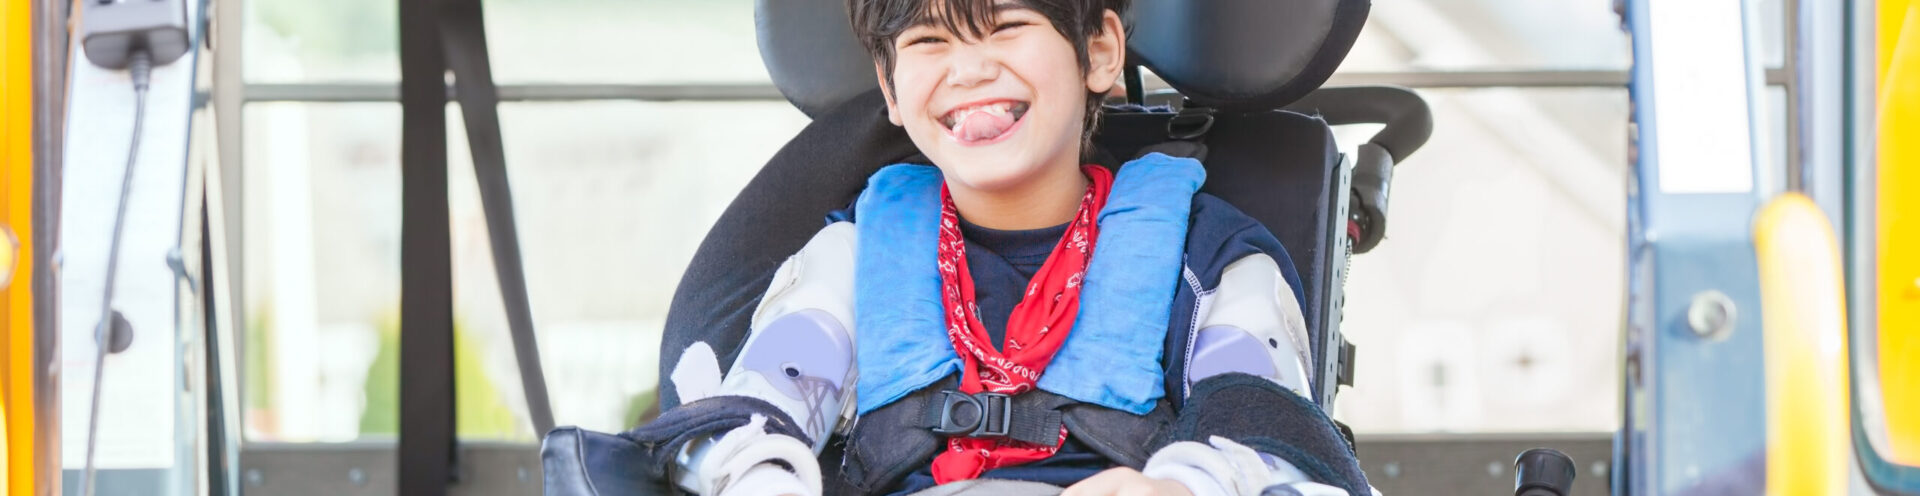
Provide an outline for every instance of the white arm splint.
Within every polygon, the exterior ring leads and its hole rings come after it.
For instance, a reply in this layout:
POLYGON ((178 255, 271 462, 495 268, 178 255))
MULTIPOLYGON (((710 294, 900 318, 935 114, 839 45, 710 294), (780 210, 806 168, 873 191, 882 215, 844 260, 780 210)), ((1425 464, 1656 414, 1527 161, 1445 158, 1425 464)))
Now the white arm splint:
POLYGON ((1197 313, 1187 354, 1187 387, 1215 375, 1238 372, 1267 378, 1303 397, 1308 397, 1311 363, 1310 342, 1304 317, 1294 292, 1276 263, 1265 254, 1253 254, 1234 261, 1223 271, 1219 285, 1210 292, 1199 292, 1196 305, 1197 313))
POLYGON ((794 473, 781 466, 763 463, 751 469, 719 496, 797 495, 813 494, 794 473))
POLYGON ((693 466, 693 470, 684 473, 698 475, 693 477, 683 477, 678 483, 684 488, 699 494, 720 496, 774 494, 763 490, 767 487, 748 485, 749 472, 762 471, 776 462, 787 464, 804 491, 797 493, 806 496, 819 496, 822 492, 822 481, 820 468, 814 454, 809 447, 793 437, 765 432, 766 417, 754 415, 748 424, 734 429, 721 436, 717 442, 705 445, 704 449, 691 453, 681 459, 683 466, 693 466))
MULTIPOLYGON (((1307 326, 1295 293, 1272 257, 1257 253, 1232 262, 1222 273, 1220 282, 1212 291, 1200 291, 1197 276, 1187 274, 1198 293, 1196 315, 1187 355, 1187 387, 1218 374, 1244 373, 1268 379, 1306 398, 1310 389, 1312 355, 1307 326)), ((1196 496, 1254 496, 1275 485, 1304 496, 1348 496, 1346 490, 1312 481, 1304 472, 1285 460, 1259 452, 1228 439, 1214 435, 1207 444, 1189 441, 1170 444, 1155 453, 1144 466, 1143 475, 1182 483, 1196 496)))
POLYGON ((1142 474, 1148 477, 1181 482, 1196 496, 1257 496, 1271 486, 1281 485, 1302 496, 1349 496, 1345 490, 1314 482, 1290 462, 1257 451, 1222 437, 1214 436, 1208 441, 1211 445, 1188 441, 1173 443, 1156 452, 1145 465, 1142 474))

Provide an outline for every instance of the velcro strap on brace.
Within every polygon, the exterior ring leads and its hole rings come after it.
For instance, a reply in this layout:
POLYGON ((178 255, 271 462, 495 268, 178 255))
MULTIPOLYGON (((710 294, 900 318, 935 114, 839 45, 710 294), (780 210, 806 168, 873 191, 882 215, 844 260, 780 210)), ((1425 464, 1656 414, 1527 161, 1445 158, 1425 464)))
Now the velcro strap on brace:
POLYGON ((650 480, 667 481, 676 456, 685 445, 694 440, 718 436, 749 423, 755 414, 766 418, 764 428, 767 433, 791 436, 810 446, 812 440, 783 412, 765 401, 745 396, 716 396, 684 404, 664 412, 658 419, 620 435, 636 444, 641 451, 636 459, 641 462, 630 468, 640 471, 642 476, 650 480))
POLYGON ((1288 461, 1317 482, 1345 489, 1350 494, 1370 494, 1369 487, 1352 449, 1327 415, 1311 401, 1285 389, 1267 379, 1240 373, 1229 373, 1212 377, 1196 383, 1175 424, 1173 440, 1206 442, 1211 436, 1220 436, 1288 461))
POLYGON ((1054 408, 1061 402, 1049 400, 1032 392, 1012 396, 987 392, 969 394, 953 390, 942 390, 927 399, 923 408, 919 427, 931 429, 937 435, 952 437, 1007 438, 1026 443, 1048 446, 1058 446, 1063 422, 1062 413, 1054 408))

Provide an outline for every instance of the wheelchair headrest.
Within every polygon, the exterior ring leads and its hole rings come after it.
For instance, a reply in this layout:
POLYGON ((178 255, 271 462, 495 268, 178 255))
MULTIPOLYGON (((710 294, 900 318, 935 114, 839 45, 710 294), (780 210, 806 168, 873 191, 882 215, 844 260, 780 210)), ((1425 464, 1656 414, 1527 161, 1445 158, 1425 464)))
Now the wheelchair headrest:
MULTIPOLYGON (((1369 9, 1369 0, 1134 0, 1129 19, 1129 48, 1133 58, 1198 105, 1231 110, 1273 109, 1291 103, 1324 83, 1347 54, 1362 27, 1369 9)), ((760 52, 774 83, 793 104, 812 117, 877 86, 873 63, 853 36, 843 0, 757 0, 755 14, 760 52)))

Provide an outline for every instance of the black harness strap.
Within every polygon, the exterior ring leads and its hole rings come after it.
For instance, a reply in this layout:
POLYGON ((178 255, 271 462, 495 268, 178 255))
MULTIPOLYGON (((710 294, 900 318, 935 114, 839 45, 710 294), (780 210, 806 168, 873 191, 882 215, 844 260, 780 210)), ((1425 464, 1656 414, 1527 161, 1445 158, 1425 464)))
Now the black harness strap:
POLYGON ((1056 445, 1063 424, 1078 442, 1118 464, 1138 469, 1143 467, 1150 454, 1171 440, 1175 414, 1164 398, 1147 415, 1135 415, 1036 389, 1016 396, 994 395, 1007 398, 1006 411, 982 414, 982 410, 999 410, 997 401, 957 392, 957 381, 951 376, 862 416, 845 444, 845 455, 838 473, 851 493, 873 493, 892 486, 944 447, 948 434, 941 434, 942 427, 961 436, 983 429, 980 424, 993 424, 990 415, 1004 415, 1003 427, 1006 437, 1036 444, 1056 445))
POLYGON ((1094 451, 1121 465, 1136 469, 1143 468, 1150 455, 1170 442, 1175 414, 1167 399, 1163 398, 1145 416, 1088 403, 1077 403, 1065 407, 1065 424, 1074 437, 1094 451))
POLYGON ((492 79, 480 0, 437 0, 438 18, 447 67, 454 73, 455 96, 460 106, 486 221, 496 274, 508 320, 508 326, 534 431, 538 435, 543 435, 555 426, 538 351, 519 246, 510 185, 504 161, 503 139, 498 116, 498 91, 492 79))

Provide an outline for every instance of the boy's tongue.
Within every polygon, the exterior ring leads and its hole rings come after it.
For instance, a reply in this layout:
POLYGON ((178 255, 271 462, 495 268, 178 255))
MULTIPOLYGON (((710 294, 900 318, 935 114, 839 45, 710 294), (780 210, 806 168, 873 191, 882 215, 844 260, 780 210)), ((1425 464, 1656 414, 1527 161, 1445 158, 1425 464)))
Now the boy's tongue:
POLYGON ((1011 115, 984 111, 978 111, 965 116, 960 124, 956 125, 954 129, 954 135, 962 141, 980 141, 994 139, 1007 131, 1015 123, 1011 115))

